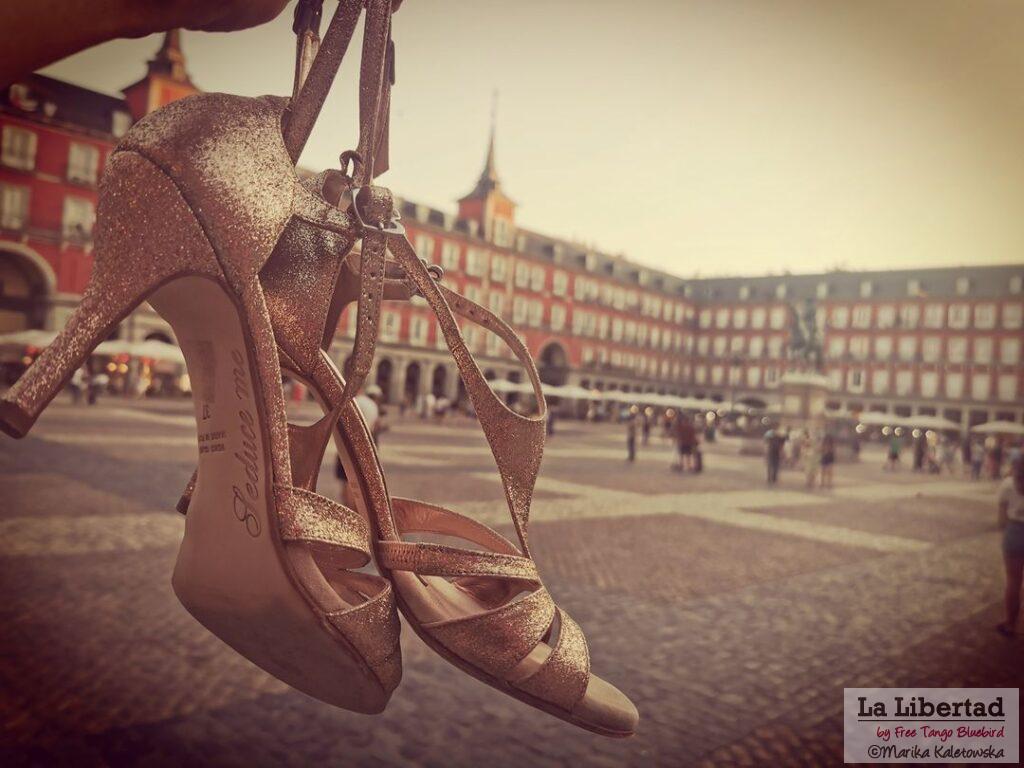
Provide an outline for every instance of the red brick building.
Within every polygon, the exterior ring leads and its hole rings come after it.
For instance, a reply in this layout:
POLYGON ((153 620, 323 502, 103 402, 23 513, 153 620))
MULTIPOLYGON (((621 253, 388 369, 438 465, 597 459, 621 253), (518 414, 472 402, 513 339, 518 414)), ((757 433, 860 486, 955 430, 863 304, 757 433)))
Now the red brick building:
MULTIPOLYGON (((406 201, 400 202, 403 221, 420 256, 444 267, 446 284, 507 318, 524 338, 547 382, 577 384, 594 389, 693 395, 757 406, 778 404, 778 380, 791 365, 789 348, 795 317, 810 305, 832 391, 830 404, 839 411, 940 415, 966 425, 998 417, 1024 421, 1024 367, 1021 360, 1024 265, 862 273, 685 279, 517 226, 515 202, 504 192, 497 169, 493 130, 481 176, 453 213, 406 201)), ((163 104, 194 92, 176 32, 168 34, 143 79, 127 88, 123 100, 41 76, 31 76, 0 94, 0 333, 21 328, 59 328, 77 301, 91 269, 91 230, 96 200, 96 183, 110 150, 135 119, 163 104)), ((459 380, 430 313, 421 303, 386 305, 381 324, 381 346, 373 375, 392 401, 433 392, 459 398, 459 380)), ((484 369, 501 378, 522 379, 522 373, 499 339, 469 325, 464 333, 484 369)), ((160 318, 145 308, 125 320, 118 334, 131 339, 172 335, 160 318)), ((354 317, 344 315, 334 353, 342 359, 349 345, 354 317)))

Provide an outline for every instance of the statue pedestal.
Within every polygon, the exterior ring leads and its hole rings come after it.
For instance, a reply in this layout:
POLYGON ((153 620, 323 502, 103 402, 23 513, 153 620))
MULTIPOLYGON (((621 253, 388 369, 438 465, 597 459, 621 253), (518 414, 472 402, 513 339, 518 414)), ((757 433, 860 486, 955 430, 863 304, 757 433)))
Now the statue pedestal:
POLYGON ((792 371, 785 374, 780 381, 780 390, 782 397, 781 426, 791 431, 806 430, 813 434, 823 432, 825 427, 825 407, 827 394, 830 388, 827 378, 815 372, 792 371))

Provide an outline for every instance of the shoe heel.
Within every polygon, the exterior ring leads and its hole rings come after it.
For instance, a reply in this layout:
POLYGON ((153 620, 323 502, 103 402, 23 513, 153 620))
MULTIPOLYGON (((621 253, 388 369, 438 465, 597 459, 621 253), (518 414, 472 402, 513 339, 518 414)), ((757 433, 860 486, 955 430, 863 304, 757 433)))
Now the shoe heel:
POLYGON ((217 274, 215 257, 197 225, 183 228, 184 233, 174 231, 166 222, 195 220, 172 181, 149 161, 134 152, 115 152, 102 179, 97 217, 93 272, 80 304, 62 331, 0 400, 0 430, 18 439, 26 435, 42 412, 101 341, 159 285, 177 273, 217 274))

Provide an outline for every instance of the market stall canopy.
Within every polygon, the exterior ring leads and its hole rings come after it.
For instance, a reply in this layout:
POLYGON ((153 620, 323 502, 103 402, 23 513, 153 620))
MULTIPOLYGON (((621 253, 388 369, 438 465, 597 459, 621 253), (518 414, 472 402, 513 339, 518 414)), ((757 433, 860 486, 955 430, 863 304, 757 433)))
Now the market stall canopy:
POLYGON ((947 431, 960 431, 962 425, 941 417, 930 415, 904 416, 874 412, 862 412, 857 419, 859 423, 868 426, 896 426, 947 431))
POLYGON ((0 334, 0 346, 29 347, 45 347, 52 343, 59 331, 33 330, 23 330, 4 334, 0 334))
POLYGON ((1020 424, 1013 422, 1002 420, 998 420, 981 424, 973 427, 971 431, 975 433, 985 434, 1024 435, 1024 424, 1020 424))
POLYGON ((93 353, 107 356, 126 355, 132 357, 149 359, 154 361, 184 364, 185 360, 181 351, 176 345, 152 339, 140 342, 133 342, 122 340, 113 340, 102 342, 93 353))

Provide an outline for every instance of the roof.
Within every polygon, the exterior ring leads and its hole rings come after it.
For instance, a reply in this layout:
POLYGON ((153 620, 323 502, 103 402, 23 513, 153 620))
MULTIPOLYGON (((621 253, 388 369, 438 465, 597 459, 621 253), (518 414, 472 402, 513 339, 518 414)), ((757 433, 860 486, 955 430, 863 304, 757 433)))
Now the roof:
POLYGON ((11 85, 0 94, 0 110, 41 122, 67 125, 108 136, 112 135, 112 116, 115 111, 127 112, 127 107, 123 99, 112 96, 39 74, 32 74, 11 85))

